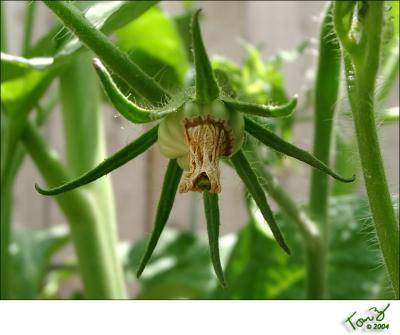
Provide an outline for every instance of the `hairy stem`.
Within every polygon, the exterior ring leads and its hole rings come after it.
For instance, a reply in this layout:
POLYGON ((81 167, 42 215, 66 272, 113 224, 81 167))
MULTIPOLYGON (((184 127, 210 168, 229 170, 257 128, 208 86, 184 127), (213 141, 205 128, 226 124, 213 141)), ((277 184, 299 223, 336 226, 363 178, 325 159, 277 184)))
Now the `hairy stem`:
MULTIPOLYGON (((340 59, 338 56, 339 47, 337 39, 332 34, 332 13, 331 6, 329 6, 322 24, 320 37, 319 58, 315 88, 314 132, 313 155, 329 166, 333 120, 338 93, 340 72, 340 59)), ((329 193, 328 186, 328 176, 320 171, 312 169, 311 180, 309 206, 311 216, 318 221, 321 227, 321 231, 326 237, 328 228, 327 224, 328 208, 328 197, 329 193)))
POLYGON ((363 51, 363 57, 361 61, 348 54, 346 48, 343 52, 345 62, 346 78, 349 98, 355 126, 359 153, 366 189, 379 244, 383 257, 396 297, 399 298, 399 227, 396 219, 386 178, 378 137, 375 119, 374 102, 376 79, 378 71, 381 43, 381 33, 383 22, 383 2, 375 1, 368 1, 365 15, 364 32, 367 43, 363 51))
POLYGON ((82 14, 79 10, 70 3, 65 1, 43 1, 58 17, 64 24, 69 29, 75 33, 80 40, 103 60, 105 64, 111 68, 115 73, 123 79, 134 89, 151 102, 160 102, 162 98, 169 97, 169 93, 164 90, 159 84, 137 66, 134 62, 130 60, 128 56, 119 50, 115 45, 111 43, 105 35, 94 27, 82 14))
MULTIPOLYGON (((340 73, 340 58, 338 57, 339 45, 333 30, 332 11, 332 5, 329 4, 322 24, 320 36, 319 57, 315 90, 314 132, 313 155, 328 166, 330 161, 331 142, 334 114, 338 93, 340 73)), ((328 231, 328 211, 329 181, 328 176, 320 171, 313 169, 311 174, 311 178, 309 202, 309 209, 311 218, 317 222, 320 228, 321 234, 309 245, 308 252, 308 266, 316 271, 315 275, 320 276, 315 281, 315 285, 308 285, 308 297, 312 299, 321 299, 325 298, 327 275, 327 254, 329 242, 328 231)))

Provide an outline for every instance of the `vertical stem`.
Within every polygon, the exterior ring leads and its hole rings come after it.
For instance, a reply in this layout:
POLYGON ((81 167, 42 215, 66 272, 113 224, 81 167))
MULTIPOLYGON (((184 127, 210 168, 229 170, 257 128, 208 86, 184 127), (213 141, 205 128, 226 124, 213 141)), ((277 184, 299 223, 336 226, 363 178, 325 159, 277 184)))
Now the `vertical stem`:
MULTIPOLYGON (((336 38, 332 31, 333 27, 331 6, 329 6, 322 24, 320 39, 319 59, 315 91, 314 131, 313 155, 329 166, 330 154, 331 138, 334 114, 338 94, 340 71, 340 59, 338 55, 339 46, 336 38)), ((327 232, 328 192, 328 176, 317 169, 312 170, 310 193, 309 205, 311 216, 320 223, 322 232, 326 236, 327 232)))
POLYGON ((5 4, 2 0, 0 6, 1 14, 1 20, 0 25, 1 23, 1 51, 6 52, 7 52, 7 34, 5 14, 5 4))
MULTIPOLYGON (((8 272, 9 264, 9 257, 8 249, 10 233, 10 221, 11 199, 11 190, 9 180, 8 178, 2 178, 0 188, 1 192, 0 201, 0 267, 1 274, 0 291, 0 299, 7 299, 9 296, 9 270, 8 272)), ((5 15, 5 6, 4 2, 1 2, 1 51, 7 52, 7 39, 5 15)), ((4 132, 6 129, 5 114, 2 107, 1 114, 1 144, 3 149, 4 132)), ((0 151, 3 155, 3 150, 0 151)))
MULTIPOLYGON (((11 235, 12 203, 13 189, 15 178, 24 158, 25 153, 21 144, 18 143, 14 151, 8 168, 4 176, 2 176, 1 187, 1 218, 0 222, 1 228, 1 293, 1 299, 12 298, 12 292, 10 292, 11 272, 11 259, 9 256, 9 246, 11 235)), ((35 4, 26 3, 27 14, 25 18, 24 27, 23 44, 22 48, 23 52, 30 44, 33 21, 33 12, 35 4)), ((6 51, 7 45, 7 39, 4 2, 1 2, 1 51, 6 51)), ((2 116, 1 120, 2 126, 2 133, 10 130, 6 129, 5 122, 6 117, 2 110, 2 116)))
MULTIPOLYGON (((56 200, 64 214, 67 220, 71 230, 71 234, 78 257, 79 267, 83 282, 85 293, 85 297, 89 299, 112 299, 125 298, 121 294, 119 289, 115 284, 115 275, 113 266, 108 263, 111 259, 107 256, 108 250, 108 243, 101 232, 101 214, 98 210, 98 205, 93 197, 92 197, 84 190, 74 190, 67 193, 56 196, 56 200)), ((71 178, 68 172, 42 137, 36 127, 29 122, 24 131, 22 137, 23 143, 43 177, 49 185, 57 185, 71 178)))
MULTIPOLYGON (((329 5, 324 18, 321 29, 320 38, 319 59, 315 91, 314 136, 313 152, 314 156, 329 166, 332 129, 335 107, 338 93, 340 72, 340 59, 338 55, 339 46, 333 30, 332 9, 332 5, 329 5)), ((310 272, 316 272, 319 278, 308 284, 308 297, 312 299, 321 299, 325 298, 325 289, 327 277, 326 270, 327 264, 328 236, 328 201, 329 193, 328 176, 317 169, 312 169, 309 204, 310 217, 317 222, 321 230, 320 240, 316 239, 312 244, 307 245, 307 249, 308 261, 307 265, 310 272)))
MULTIPOLYGON (((96 166, 105 158, 105 145, 102 119, 99 114, 100 108, 100 93, 96 75, 91 65, 90 55, 86 53, 75 58, 61 76, 61 98, 63 110, 63 119, 68 166, 72 176, 76 177, 96 166)), ((110 279, 118 292, 118 297, 125 297, 126 291, 123 276, 122 266, 117 255, 117 240, 114 201, 109 177, 105 177, 84 187, 91 195, 95 199, 98 216, 97 230, 91 238, 96 238, 100 239, 99 243, 103 243, 103 254, 105 258, 103 262, 112 268, 111 272, 113 275, 110 279)))
POLYGON ((25 17, 25 21, 23 38, 21 51, 22 55, 26 55, 26 54, 29 49, 33 31, 33 22, 36 5, 36 1, 26 1, 26 5, 25 10, 26 10, 25 17))
POLYGON ((361 164, 369 202, 379 243, 394 291, 396 297, 399 298, 399 228, 395 215, 387 182, 376 128, 374 108, 375 85, 378 70, 381 44, 381 33, 383 22, 383 2, 377 1, 368 1, 364 28, 367 41, 366 47, 363 53, 363 59, 358 60, 349 55, 344 51, 345 56, 346 76, 349 98, 353 115, 361 164))

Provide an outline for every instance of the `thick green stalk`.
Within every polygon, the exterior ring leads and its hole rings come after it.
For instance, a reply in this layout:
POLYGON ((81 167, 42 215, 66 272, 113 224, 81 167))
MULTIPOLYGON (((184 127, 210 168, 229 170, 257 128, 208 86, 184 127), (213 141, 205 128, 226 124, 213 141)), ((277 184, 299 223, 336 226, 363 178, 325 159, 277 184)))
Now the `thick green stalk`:
POLYGON ((7 31, 6 27, 5 12, 5 4, 2 0, 0 6, 1 14, 1 23, 0 21, 1 27, 1 51, 6 52, 7 50, 7 35, 6 31, 7 31))
MULTIPOLYGON (((335 107, 337 100, 339 86, 340 72, 340 57, 338 57, 339 45, 336 37, 333 32, 332 9, 330 5, 326 12, 325 17, 322 24, 320 36, 319 58, 315 88, 314 132, 313 155, 329 166, 331 146, 332 130, 335 107)), ((327 236, 328 197, 329 193, 328 176, 320 171, 313 169, 311 176, 309 207, 311 217, 320 224, 322 233, 327 236)))
POLYGON ((21 51, 22 55, 26 55, 28 50, 29 50, 33 31, 33 22, 36 5, 36 1, 26 1, 25 11, 26 9, 25 17, 25 21, 23 38, 21 51))
MULTIPOLYGON (((331 141, 334 113, 338 94, 340 74, 340 59, 338 56, 339 45, 333 30, 332 9, 331 3, 327 9, 321 28, 320 36, 319 57, 315 89, 314 132, 313 155, 328 166, 330 162, 331 141)), ((309 273, 315 271, 313 278, 313 283, 308 283, 308 298, 313 299, 322 299, 326 297, 327 267, 327 255, 329 243, 328 230, 328 213, 329 181, 328 176, 320 171, 313 169, 311 173, 311 179, 309 201, 309 210, 311 218, 316 222, 320 228, 320 234, 311 243, 307 243, 306 249, 308 262, 307 265, 309 273)))
POLYGON ((143 71, 111 42, 105 35, 94 27, 82 14, 79 10, 70 3, 63 1, 43 1, 58 17, 64 24, 69 29, 74 32, 79 39, 90 49, 99 56, 107 66, 108 66, 119 76, 123 79, 134 89, 151 102, 160 102, 164 97, 169 97, 169 93, 164 90, 159 84, 143 71))
MULTIPOLYGON (((125 296, 121 294, 119 287, 115 285, 115 275, 113 265, 105 263, 110 259, 106 254, 109 247, 109 241, 100 232, 101 214, 98 209, 98 205, 93 197, 84 190, 75 190, 68 193, 56 196, 56 200, 64 214, 70 226, 72 238, 78 258, 80 271, 85 293, 85 297, 89 299, 113 299, 124 298, 125 296)), ((43 177, 49 185, 56 185, 66 180, 70 179, 70 175, 53 151, 42 137, 36 127, 29 122, 23 133, 22 139, 23 143, 43 177)))
MULTIPOLYGON (((345 62, 348 93, 354 121, 361 164, 370 207, 379 243, 394 291, 396 297, 399 298, 399 228, 395 215, 387 182, 379 144, 375 119, 374 104, 376 78, 378 71, 381 46, 381 33, 383 22, 383 2, 377 1, 368 1, 365 16, 364 29, 363 33, 366 41, 366 46, 355 46, 362 49, 363 58, 355 57, 351 49, 347 49, 345 45, 343 51, 345 62)), ((336 19, 337 12, 335 14, 335 24, 340 26, 340 21, 336 19)))
MULTIPOLYGON (((95 72, 91 65, 91 58, 89 53, 78 55, 61 75, 60 88, 63 116, 63 120, 68 168, 72 176, 76 177, 98 165, 106 157, 103 125, 100 113, 100 91, 95 72)), ((106 176, 84 187, 91 194, 97 205, 99 221, 97 225, 98 233, 103 235, 103 239, 108 241, 107 247, 105 247, 104 254, 108 258, 103 260, 106 265, 112 266, 113 280, 113 285, 118 288, 118 297, 126 297, 126 290, 123 277, 123 270, 117 255, 117 239, 114 201, 110 178, 106 176)))
MULTIPOLYGON (((1 189, 0 202, 0 278, 1 279, 0 286, 0 297, 2 300, 10 297, 9 290, 9 256, 8 249, 10 234, 10 222, 11 200, 11 189, 9 179, 1 180, 0 191, 1 189)), ((1 51, 7 51, 7 39, 4 2, 1 2, 1 51)), ((3 148, 4 132, 6 127, 5 120, 5 114, 2 107, 1 114, 1 147, 2 160, 3 158, 3 148)))

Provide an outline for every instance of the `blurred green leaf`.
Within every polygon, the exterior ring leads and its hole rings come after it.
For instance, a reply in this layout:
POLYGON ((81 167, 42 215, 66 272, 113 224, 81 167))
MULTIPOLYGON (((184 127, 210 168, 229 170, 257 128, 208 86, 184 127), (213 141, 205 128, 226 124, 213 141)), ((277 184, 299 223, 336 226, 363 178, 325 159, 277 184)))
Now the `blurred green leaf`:
MULTIPOLYGON (((188 232, 179 232, 175 230, 165 229, 159 241, 151 259, 147 265, 140 279, 141 290, 136 298, 143 299, 201 298, 212 291, 214 287, 218 285, 217 279, 212 268, 207 239, 205 235, 198 236, 188 232)), ((129 253, 128 270, 132 274, 136 272, 148 241, 142 240, 134 245, 129 253)), ((225 264, 231 248, 235 241, 234 237, 231 236, 220 239, 221 262, 225 264)))
POLYGON ((13 79, 21 76, 25 74, 32 69, 37 70, 43 70, 47 68, 53 64, 54 60, 52 57, 40 57, 29 59, 21 57, 11 55, 1 52, 1 82, 13 79))
MULTIPOLYGON (((106 34, 110 34, 138 17, 159 1, 88 1, 84 6, 80 5, 80 1, 77 5, 84 12, 84 16, 101 31, 106 34)), ((50 56, 54 56, 54 62, 65 61, 65 58, 72 56, 83 46, 77 37, 71 37, 71 33, 67 32, 61 25, 58 25, 39 40, 32 49, 27 52, 27 57, 50 56)))
POLYGON ((68 241, 68 230, 67 226, 57 226, 50 228, 30 228, 17 226, 13 235, 13 241, 10 246, 12 258, 12 264, 14 268, 14 273, 12 285, 13 292, 16 299, 33 299, 37 298, 45 276, 49 268, 49 264, 52 256, 68 241))
MULTIPOLYGON (((225 271, 228 288, 224 290, 217 288, 212 297, 220 299, 304 299, 305 270, 304 265, 303 250, 299 234, 293 234, 293 226, 280 213, 276 214, 276 219, 285 234, 292 249, 292 255, 288 256, 283 253, 270 237, 270 232, 265 231, 265 224, 256 207, 251 207, 252 215, 252 221, 242 229, 225 271)), ((369 210, 365 199, 350 197, 342 197, 333 199, 330 207, 331 231, 331 240, 329 262, 329 298, 334 299, 371 299, 376 295, 380 288, 383 270, 380 266, 381 262, 377 257, 378 252, 371 242, 374 237, 369 210)))
POLYGON ((399 1, 395 0, 392 0, 391 3, 391 13, 390 13, 393 19, 394 31, 394 35, 398 37, 397 38, 399 37, 399 24, 400 26, 399 19, 399 5, 400 7, 399 1))
MULTIPOLYGON (((100 1, 87 9, 84 13, 85 18, 95 26, 99 30, 106 34, 108 34, 124 26, 141 15, 158 2, 159 1, 100 1)), ((57 52, 56 57, 63 56, 67 56, 78 50, 82 45, 78 38, 73 38, 62 46, 61 50, 57 52)))
POLYGON ((381 279, 385 272, 378 248, 378 241, 373 226, 372 220, 367 201, 353 196, 344 196, 331 199, 330 211, 331 225, 331 251, 328 256, 329 258, 328 278, 329 296, 332 299, 373 299, 380 289, 381 279))
MULTIPOLYGON (((138 51, 146 54, 160 61, 164 64, 171 66, 177 73, 180 83, 183 83, 183 79, 188 67, 188 62, 183 43, 178 32, 173 20, 165 13, 158 8, 153 7, 138 19, 122 28, 117 31, 118 43, 122 50, 130 53, 131 58, 136 62, 136 55, 138 51)), ((142 55, 141 59, 142 67, 144 59, 142 55)), ((163 72, 163 67, 156 69, 163 72)))
MULTIPOLYGON (((287 243, 291 245, 292 252, 291 256, 286 255, 275 242, 273 238, 269 236, 255 224, 255 221, 252 221, 240 231, 237 243, 234 248, 225 271, 227 286, 225 290, 217 288, 210 298, 217 299, 304 299, 303 288, 304 275, 305 271, 303 265, 301 247, 290 238, 292 234, 286 234, 287 238, 287 243)), ((280 215, 275 217, 282 227, 282 220, 280 220, 280 215)))
POLYGON ((145 50, 141 49, 135 49, 129 52, 129 57, 145 72, 155 79, 159 84, 165 88, 170 91, 177 87, 179 87, 182 82, 182 79, 179 74, 176 70, 173 65, 165 63, 157 57, 149 53, 145 50))

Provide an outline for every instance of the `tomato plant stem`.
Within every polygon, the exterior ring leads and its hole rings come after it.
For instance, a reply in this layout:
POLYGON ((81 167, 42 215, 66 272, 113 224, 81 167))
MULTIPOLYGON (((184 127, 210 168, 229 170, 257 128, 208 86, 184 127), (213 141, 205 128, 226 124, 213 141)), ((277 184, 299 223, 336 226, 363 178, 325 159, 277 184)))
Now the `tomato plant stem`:
POLYGON ((58 17, 65 25, 69 29, 74 32, 79 39, 89 48, 99 56, 104 62, 108 66, 119 76, 123 79, 135 90, 151 102, 160 102, 162 98, 169 97, 169 93, 164 90, 157 82, 139 68, 127 55, 122 52, 112 43, 108 39, 105 35, 94 27, 82 14, 74 5, 65 1, 43 1, 58 17))
MULTIPOLYGON (((125 298, 121 293, 120 289, 115 283, 115 275, 113 266, 109 264, 109 258, 106 254, 109 249, 109 242, 100 230, 102 229, 99 224, 101 214, 97 209, 97 205, 93 197, 89 196, 85 190, 76 190, 57 196, 56 200, 67 219, 70 226, 71 234, 75 247, 79 262, 79 267, 82 277, 85 293, 85 297, 89 299, 110 299, 125 298)), ((42 137, 37 129, 33 124, 29 122, 24 131, 22 137, 23 144, 31 156, 42 175, 49 185, 55 185, 71 178, 67 170, 42 137)))
MULTIPOLYGON (((354 44, 351 48, 347 48, 346 44, 342 43, 344 48, 343 52, 347 89, 353 116, 362 170, 370 207, 381 251, 396 297, 399 298, 399 228, 395 215, 387 182, 377 132, 375 117, 375 88, 381 52, 381 37, 383 21, 383 9, 384 3, 379 1, 368 1, 364 4, 366 9, 363 19, 363 28, 361 40, 364 44, 354 44)), ((340 5, 337 1, 335 7, 335 26, 341 26, 340 5)))
MULTIPOLYGON (((60 93, 62 105, 67 164, 72 176, 77 177, 91 169, 103 161, 106 155, 103 125, 100 110, 100 91, 95 72, 91 64, 91 54, 85 53, 75 57, 60 77, 60 93)), ((95 235, 91 236, 92 239, 101 238, 108 242, 103 253, 106 258, 102 261, 112 268, 113 284, 118 290, 118 297, 124 297, 126 293, 122 267, 116 253, 117 247, 116 221, 113 196, 110 179, 107 175, 97 181, 83 188, 95 199, 99 220, 97 230, 101 237, 95 235)))
MULTIPOLYGON (((335 109, 338 93, 340 73, 340 59, 338 56, 339 45, 333 30, 332 9, 332 5, 328 5, 324 19, 322 23, 320 36, 319 57, 315 89, 314 132, 313 155, 324 163, 329 166, 333 122, 335 109)), ((327 253, 329 245, 328 226, 328 213, 329 181, 328 176, 320 171, 313 169, 311 175, 311 179, 309 201, 309 209, 311 218, 318 223, 321 234, 315 236, 311 242, 307 244, 307 263, 308 273, 310 274, 308 288, 308 297, 312 299, 321 299, 325 298, 326 284, 327 253)))

